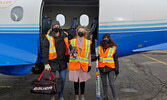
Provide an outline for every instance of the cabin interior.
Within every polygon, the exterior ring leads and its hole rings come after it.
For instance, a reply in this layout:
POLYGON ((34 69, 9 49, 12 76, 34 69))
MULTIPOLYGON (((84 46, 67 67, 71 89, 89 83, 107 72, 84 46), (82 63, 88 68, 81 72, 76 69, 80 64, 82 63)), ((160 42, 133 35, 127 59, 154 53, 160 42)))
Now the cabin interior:
POLYGON ((99 0, 44 0, 42 7, 42 33, 45 33, 45 35, 50 27, 51 22, 54 20, 59 20, 60 24, 61 24, 61 28, 70 33, 74 35, 75 29, 80 25, 84 25, 88 30, 90 35, 97 34, 98 22, 99 4, 99 0))
POLYGON ((90 38, 94 44, 94 39, 97 39, 98 28, 98 24, 99 6, 99 0, 44 0, 42 5, 41 12, 41 26, 42 30, 41 35, 41 41, 45 35, 50 27, 51 22, 55 20, 59 20, 62 29, 63 29, 74 37, 76 34, 76 28, 80 25, 85 26, 88 30, 88 38, 90 38))

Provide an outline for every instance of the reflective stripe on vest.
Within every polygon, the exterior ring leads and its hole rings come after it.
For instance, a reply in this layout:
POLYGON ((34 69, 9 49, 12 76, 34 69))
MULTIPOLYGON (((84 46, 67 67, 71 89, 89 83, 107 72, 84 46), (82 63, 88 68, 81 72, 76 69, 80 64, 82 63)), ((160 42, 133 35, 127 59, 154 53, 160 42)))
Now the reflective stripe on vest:
POLYGON ((87 51, 91 49, 90 48, 91 41, 87 40, 86 41, 86 48, 85 52, 86 50, 85 57, 88 58, 88 52, 90 51, 87 51))
POLYGON ((57 53, 55 47, 55 41, 54 37, 50 36, 48 35, 50 34, 47 34, 45 35, 49 42, 49 60, 51 60, 57 58, 57 53))
POLYGON ((88 59, 80 57, 75 58, 71 57, 70 56, 70 61, 74 61, 75 62, 80 61, 81 62, 88 63, 88 59))
POLYGON ((104 52, 102 47, 100 46, 98 49, 100 57, 99 62, 99 67, 102 67, 107 66, 111 68, 115 68, 115 63, 114 62, 113 55, 115 54, 116 50, 116 46, 113 46, 111 49, 111 47, 106 49, 106 51, 104 52))
POLYGON ((71 42, 72 46, 75 47, 76 47, 76 39, 72 39, 71 42))
POLYGON ((113 58, 102 58, 102 57, 98 60, 104 62, 110 62, 108 63, 114 62, 113 58))
POLYGON ((69 47, 68 38, 66 37, 65 36, 64 41, 66 45, 65 47, 66 49, 65 55, 68 55, 69 53, 69 47))

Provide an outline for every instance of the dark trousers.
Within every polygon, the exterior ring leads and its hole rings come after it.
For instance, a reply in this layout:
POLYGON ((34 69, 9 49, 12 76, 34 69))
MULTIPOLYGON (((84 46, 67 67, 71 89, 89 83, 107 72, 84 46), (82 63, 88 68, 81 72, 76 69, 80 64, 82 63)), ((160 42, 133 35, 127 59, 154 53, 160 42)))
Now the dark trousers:
POLYGON ((102 82, 103 88, 104 98, 108 98, 108 91, 107 78, 108 76, 109 82, 109 83, 112 93, 114 100, 118 100, 118 97, 116 89, 114 82, 115 81, 114 77, 115 73, 114 71, 111 71, 107 73, 100 72, 100 74, 102 82))
POLYGON ((85 87, 85 82, 79 82, 79 79, 78 82, 74 82, 74 85, 75 95, 79 95, 79 84, 80 86, 81 95, 84 95, 85 87))

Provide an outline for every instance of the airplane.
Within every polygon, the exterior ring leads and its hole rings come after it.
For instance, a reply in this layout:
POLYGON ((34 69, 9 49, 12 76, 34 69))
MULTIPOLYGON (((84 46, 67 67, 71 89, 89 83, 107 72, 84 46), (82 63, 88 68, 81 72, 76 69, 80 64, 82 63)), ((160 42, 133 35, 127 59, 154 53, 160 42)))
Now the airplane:
POLYGON ((98 45, 102 38, 105 33, 109 33, 111 37, 118 45, 117 53, 119 57, 125 56, 141 52, 153 50, 167 49, 167 5, 166 7, 167 1, 163 0, 4 0, 0 0, 0 65, 0 73, 8 75, 25 75, 33 71, 34 73, 42 70, 43 66, 43 61, 41 53, 42 42, 43 38, 47 32, 50 27, 50 23, 54 20, 58 20, 62 28, 70 34, 75 35, 75 30, 79 24, 86 27, 89 29, 89 35, 93 42, 92 47, 92 52, 95 48, 94 43, 94 39, 98 39, 98 45))

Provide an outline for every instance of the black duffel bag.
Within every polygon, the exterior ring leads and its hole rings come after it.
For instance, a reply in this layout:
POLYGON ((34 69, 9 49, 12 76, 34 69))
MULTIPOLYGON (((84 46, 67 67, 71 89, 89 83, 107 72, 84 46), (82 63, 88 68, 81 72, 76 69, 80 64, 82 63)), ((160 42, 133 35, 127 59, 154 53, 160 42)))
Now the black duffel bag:
POLYGON ((56 94, 60 93, 63 89, 63 82, 62 78, 56 78, 55 75, 50 71, 52 70, 46 71, 45 68, 41 75, 32 82, 30 92, 32 93, 47 94, 56 94), (45 74, 49 73, 49 79, 45 76, 48 76, 45 74))

